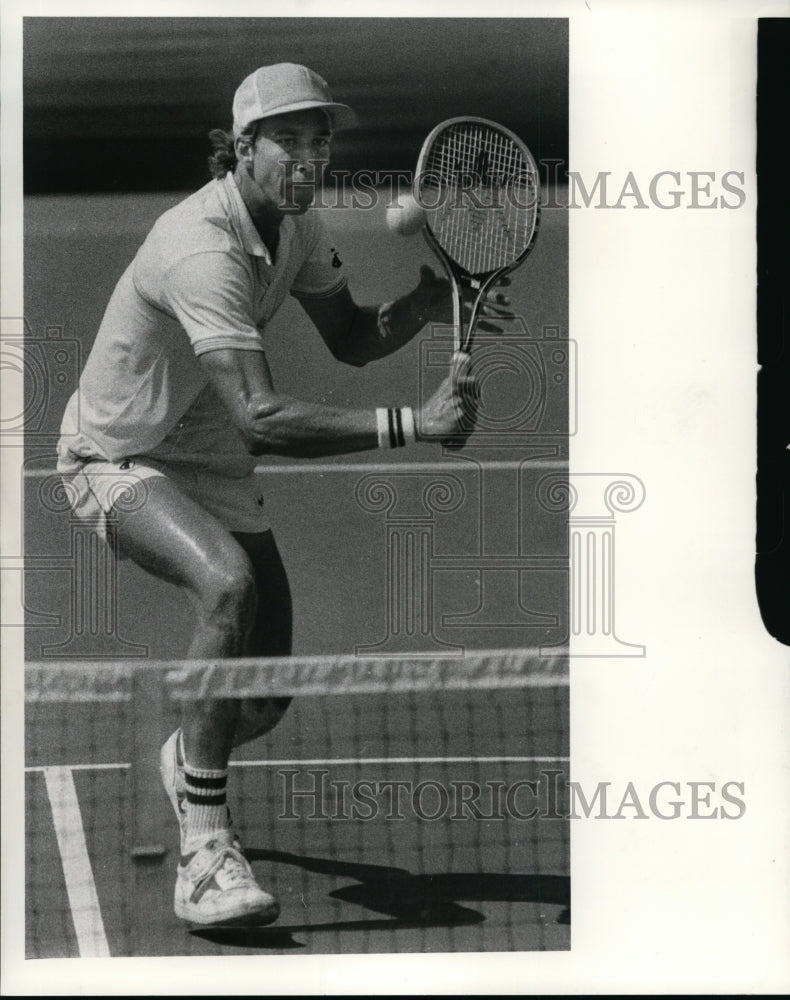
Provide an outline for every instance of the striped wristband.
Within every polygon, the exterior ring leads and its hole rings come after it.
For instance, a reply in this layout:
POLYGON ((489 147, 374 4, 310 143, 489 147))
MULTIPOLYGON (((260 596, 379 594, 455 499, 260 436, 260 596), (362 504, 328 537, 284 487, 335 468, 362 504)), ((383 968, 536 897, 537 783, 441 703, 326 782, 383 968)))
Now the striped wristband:
POLYGON ((408 407, 401 408, 378 408, 376 412, 378 441, 379 448, 396 448, 415 443, 416 439, 415 422, 412 408, 408 407))

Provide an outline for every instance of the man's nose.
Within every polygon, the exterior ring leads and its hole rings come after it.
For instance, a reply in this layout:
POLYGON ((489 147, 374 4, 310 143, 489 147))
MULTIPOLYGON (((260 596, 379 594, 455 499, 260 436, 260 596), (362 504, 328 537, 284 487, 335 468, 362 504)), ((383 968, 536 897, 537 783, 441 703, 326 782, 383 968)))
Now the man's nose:
POLYGON ((314 180, 319 177, 326 162, 324 158, 317 156, 313 150, 305 150, 303 154, 295 157, 294 168, 294 173, 298 175, 300 179, 314 180))

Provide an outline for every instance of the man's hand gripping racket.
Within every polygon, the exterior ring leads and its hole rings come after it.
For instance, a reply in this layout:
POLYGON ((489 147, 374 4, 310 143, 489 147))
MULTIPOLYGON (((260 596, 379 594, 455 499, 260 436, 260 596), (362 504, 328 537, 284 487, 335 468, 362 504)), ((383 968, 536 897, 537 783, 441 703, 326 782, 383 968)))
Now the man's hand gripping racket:
MULTIPOLYGON (((539 219, 540 184, 537 166, 527 146, 509 130, 486 119, 467 117, 447 120, 435 127, 425 140, 418 161, 413 196, 425 212, 424 237, 443 264, 451 285, 454 355, 470 354, 478 324, 485 329, 485 316, 508 316, 497 307, 507 300, 492 293, 496 286, 509 283, 506 275, 522 264, 536 243, 539 219)), ((460 375, 458 394, 470 431, 480 402, 470 368, 454 357, 454 372, 460 375)), ((447 443, 459 446, 467 436, 447 443)))

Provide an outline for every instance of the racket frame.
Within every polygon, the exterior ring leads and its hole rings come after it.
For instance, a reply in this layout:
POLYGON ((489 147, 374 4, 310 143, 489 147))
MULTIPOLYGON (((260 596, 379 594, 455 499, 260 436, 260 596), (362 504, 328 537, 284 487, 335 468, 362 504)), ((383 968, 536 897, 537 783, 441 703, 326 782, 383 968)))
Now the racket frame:
POLYGON ((520 266, 533 249, 538 235, 540 220, 540 178, 536 162, 526 144, 510 130, 496 122, 479 117, 461 116, 442 121, 432 130, 424 141, 418 160, 413 192, 416 201, 421 204, 419 183, 424 171, 426 162, 437 136, 443 131, 457 124, 482 125, 496 130, 503 134, 516 145, 532 171, 535 191, 535 218, 530 236, 525 247, 511 263, 490 271, 472 273, 456 262, 442 246, 426 220, 422 230, 425 240, 442 263, 451 282, 452 294, 454 351, 470 353, 481 308, 489 290, 499 280, 520 266), (469 319, 464 331, 463 310, 463 293, 466 288, 476 293, 469 319))

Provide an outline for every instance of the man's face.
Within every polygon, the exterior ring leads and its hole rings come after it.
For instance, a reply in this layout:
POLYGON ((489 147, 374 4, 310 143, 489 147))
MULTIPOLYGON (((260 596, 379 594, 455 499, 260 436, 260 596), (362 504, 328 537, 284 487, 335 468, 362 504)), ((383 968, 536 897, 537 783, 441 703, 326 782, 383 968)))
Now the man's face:
POLYGON ((268 205, 282 212, 301 214, 311 205, 320 189, 323 168, 329 161, 331 130, 326 113, 317 108, 270 117, 260 122, 250 165, 252 178, 261 190, 268 205))

